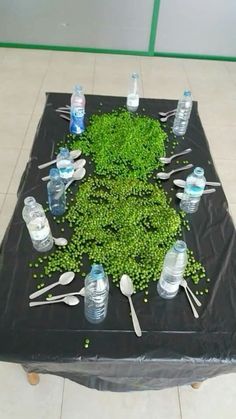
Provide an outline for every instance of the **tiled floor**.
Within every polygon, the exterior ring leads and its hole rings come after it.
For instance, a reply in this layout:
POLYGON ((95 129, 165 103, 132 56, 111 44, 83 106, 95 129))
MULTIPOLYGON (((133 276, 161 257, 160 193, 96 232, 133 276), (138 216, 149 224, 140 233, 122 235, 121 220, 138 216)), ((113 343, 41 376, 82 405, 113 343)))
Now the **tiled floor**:
MULTIPOLYGON (((236 221, 236 172, 235 168, 236 148, 236 63, 209 61, 92 54, 82 53, 39 51, 0 48, 0 145, 2 151, 0 155, 0 240, 3 235, 16 201, 16 191, 21 174, 27 161, 37 124, 43 108, 45 91, 70 92, 74 84, 79 81, 84 87, 86 93, 126 95, 127 79, 129 73, 135 69, 141 74, 143 96, 148 97, 178 99, 185 87, 189 87, 193 93, 194 99, 198 100, 201 119, 210 144, 212 154, 229 202, 231 213, 236 221)), ((174 388, 157 392, 127 393, 129 394, 102 393, 84 388, 67 380, 47 375, 41 377, 41 383, 34 388, 27 384, 23 370, 17 365, 0 363, 0 419, 7 419, 57 419, 90 418, 93 414, 102 419, 127 417, 138 419, 145 417, 161 419, 198 419, 234 419, 236 415, 236 376, 232 374, 215 378, 205 382, 199 390, 194 390, 189 387, 174 388)))

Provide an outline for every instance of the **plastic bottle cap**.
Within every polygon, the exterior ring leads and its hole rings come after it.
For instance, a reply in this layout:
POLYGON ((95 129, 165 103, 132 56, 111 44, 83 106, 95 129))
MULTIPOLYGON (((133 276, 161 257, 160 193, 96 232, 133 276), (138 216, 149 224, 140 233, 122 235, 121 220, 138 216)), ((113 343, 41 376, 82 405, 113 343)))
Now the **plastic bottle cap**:
POLYGON ((49 174, 50 178, 56 178, 60 177, 59 170, 55 168, 51 168, 49 174))
POLYGON ((185 242, 181 240, 177 240, 175 244, 174 245, 174 249, 179 252, 185 252, 187 249, 186 243, 185 242))
POLYGON ((78 86, 77 84, 74 88, 74 91, 77 93, 81 93, 83 90, 82 86, 78 84, 78 86))
POLYGON ((138 79, 139 78, 139 74, 135 72, 133 72, 131 77, 134 79, 138 79))
POLYGON ((203 176, 204 174, 204 169, 200 167, 196 167, 194 170, 194 174, 197 176, 203 176))
POLYGON ((60 150, 60 155, 67 156, 69 154, 69 150, 67 148, 61 147, 60 150))
POLYGON ((184 92, 184 96, 191 96, 191 91, 189 90, 185 90, 184 92))
POLYGON ((91 276, 95 279, 102 279, 104 277, 104 273, 103 266, 100 264, 93 264, 92 267, 91 272, 91 276))
POLYGON ((31 197, 26 197, 24 200, 24 204, 28 206, 32 206, 36 204, 36 201, 34 197, 30 196, 31 197))

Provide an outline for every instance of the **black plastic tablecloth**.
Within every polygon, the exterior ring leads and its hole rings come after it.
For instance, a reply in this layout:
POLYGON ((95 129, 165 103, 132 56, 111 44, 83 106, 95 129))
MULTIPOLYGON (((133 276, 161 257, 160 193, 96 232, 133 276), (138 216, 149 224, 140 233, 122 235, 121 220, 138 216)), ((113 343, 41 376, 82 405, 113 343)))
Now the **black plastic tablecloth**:
MULTIPOLYGON (((60 304, 32 309, 28 305, 28 296, 36 289, 29 262, 39 255, 34 251, 24 222, 21 215, 24 197, 32 195, 41 203, 46 202, 46 185, 40 179, 48 170, 39 171, 37 165, 53 158, 57 141, 63 138, 68 131, 68 123, 58 117, 55 108, 69 103, 70 94, 49 93, 45 109, 38 127, 30 158, 22 178, 18 193, 18 202, 2 243, 0 265, 0 360, 20 363, 30 372, 49 373, 68 378, 86 386, 100 390, 123 391, 157 389, 200 381, 217 375, 236 371, 236 249, 235 230, 228 209, 227 201, 221 186, 213 195, 203 196, 198 213, 188 216, 191 232, 184 232, 184 240, 204 266, 211 282, 206 285, 204 281, 197 286, 190 285, 194 290, 208 287, 210 292, 202 297, 202 307, 198 309, 201 318, 195 320, 183 291, 172 301, 161 300, 156 291, 156 282, 150 285, 148 303, 144 304, 144 293, 137 293, 133 299, 143 333, 142 338, 137 338, 133 331, 127 301, 115 287, 111 285, 107 318, 102 324, 95 326, 88 323, 83 315, 83 302, 73 308, 60 304), (84 348, 84 338, 90 338, 90 347, 84 348)), ((194 102, 188 130, 182 143, 178 145, 177 150, 190 147, 194 150, 188 157, 188 161, 205 168, 207 180, 219 180, 213 164, 208 145, 197 111, 197 103, 194 102)), ((86 119, 94 113, 110 111, 125 104, 125 98, 87 95, 86 119)), ((140 113, 157 118, 158 111, 176 108, 176 101, 148 99, 141 99, 140 113)), ((83 283, 78 273, 72 284, 68 285, 66 291, 79 290, 83 283)), ((61 236, 60 227, 48 215, 54 236, 61 236)), ((174 196, 172 179, 164 183, 164 188, 174 196)), ((55 274, 46 283, 56 282, 59 274, 55 274)), ((56 293, 64 292, 65 288, 59 286, 56 293)), ((68 239, 72 232, 66 229, 68 239)))

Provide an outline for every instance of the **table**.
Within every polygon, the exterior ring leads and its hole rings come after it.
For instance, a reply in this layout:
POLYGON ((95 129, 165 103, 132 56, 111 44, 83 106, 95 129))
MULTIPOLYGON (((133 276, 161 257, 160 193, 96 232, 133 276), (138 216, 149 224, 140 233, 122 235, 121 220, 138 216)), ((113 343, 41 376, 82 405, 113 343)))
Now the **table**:
MULTIPOLYGON (((19 363, 29 372, 49 373, 68 378, 88 387, 101 390, 122 391, 158 389, 197 382, 221 374, 236 371, 236 283, 235 279, 236 265, 236 236, 232 220, 228 212, 228 204, 222 188, 218 188, 216 193, 202 198, 199 212, 189 217, 191 232, 184 232, 184 239, 204 265, 211 280, 208 295, 204 296, 199 320, 194 319, 184 293, 180 293, 177 298, 167 302, 157 295, 155 282, 150 285, 148 304, 143 304, 143 293, 135 294, 134 302, 143 332, 143 338, 137 338, 133 331, 127 302, 116 287, 111 286, 107 319, 97 327, 85 321, 82 303, 74 309, 61 305, 32 309, 28 308, 28 297, 35 289, 31 272, 27 264, 37 255, 33 249, 24 223, 21 216, 24 198, 31 194, 40 202, 46 202, 46 186, 40 180, 43 173, 36 168, 38 164, 48 160, 54 156, 56 141, 67 134, 68 124, 55 113, 55 108, 69 103, 70 94, 48 93, 43 115, 38 127, 30 158, 21 180, 18 192, 18 202, 4 238, 1 249, 0 280, 0 360, 19 363), (91 339, 88 350, 84 348, 84 337, 91 339)), ((184 140, 184 146, 194 149, 189 160, 195 165, 205 167, 207 180, 218 180, 204 132, 197 112, 197 103, 194 102, 188 130, 184 140)), ((125 104, 125 98, 87 95, 87 117, 96 112, 106 112, 125 104)), ((165 111, 176 107, 176 101, 167 100, 141 99, 140 112, 156 118, 159 110, 165 111)), ((54 236, 60 233, 59 227, 53 223, 49 216, 54 236)), ((171 191, 172 180, 163 185, 170 195, 176 192, 171 191)), ((79 288, 75 281, 67 288, 68 292, 79 288)), ((48 282, 53 282, 59 276, 55 274, 48 282)))

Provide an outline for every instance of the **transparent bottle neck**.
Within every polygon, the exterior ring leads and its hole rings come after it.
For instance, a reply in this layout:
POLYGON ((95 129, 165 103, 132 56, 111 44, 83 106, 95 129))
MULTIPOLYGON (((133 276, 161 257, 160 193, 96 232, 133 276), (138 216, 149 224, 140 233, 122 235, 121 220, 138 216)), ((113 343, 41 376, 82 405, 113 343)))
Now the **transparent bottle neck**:
POLYGON ((93 264, 92 267, 90 274, 93 279, 96 280, 103 279, 104 277, 104 273, 103 266, 99 264, 93 264))
POLYGON ((24 203, 26 206, 31 207, 35 207, 37 203, 36 202, 35 198, 33 197, 27 197, 26 199, 25 197, 24 203))

